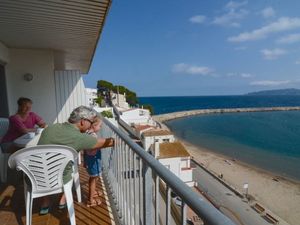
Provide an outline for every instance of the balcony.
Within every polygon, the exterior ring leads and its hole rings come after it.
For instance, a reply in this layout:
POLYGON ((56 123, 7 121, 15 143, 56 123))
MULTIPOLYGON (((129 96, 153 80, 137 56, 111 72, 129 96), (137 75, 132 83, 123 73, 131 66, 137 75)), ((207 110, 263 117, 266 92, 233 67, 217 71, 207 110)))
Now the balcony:
MULTIPOLYGON (((104 193, 101 197, 102 204, 98 207, 90 208, 86 207, 85 203, 88 196, 88 175, 84 167, 80 166, 80 180, 82 193, 83 203, 76 203, 76 198, 74 195, 76 222, 78 225, 83 224, 96 224, 111 225, 115 224, 105 186, 102 179, 97 184, 98 188, 104 193)), ((0 225, 26 224, 25 211, 25 205, 22 180, 20 182, 13 178, 6 184, 1 184, 0 189, 0 225)), ((34 199, 32 223, 34 225, 49 224, 54 225, 65 224, 69 224, 68 213, 67 209, 61 210, 57 209, 58 201, 58 197, 57 195, 47 216, 39 216, 39 201, 34 199)))
MULTIPOLYGON (((106 149, 102 151, 103 173, 101 181, 97 184, 103 193, 101 206, 93 208, 87 208, 84 203, 86 201, 88 192, 88 177, 84 168, 80 167, 80 179, 83 198, 83 203, 76 203, 76 197, 74 196, 76 220, 77 224, 122 224, 126 225, 135 224, 143 225, 162 224, 170 225, 191 223, 194 217, 198 219, 192 224, 229 225, 235 224, 215 208, 197 193, 193 191, 177 177, 156 160, 142 148, 130 139, 128 135, 110 123, 108 120, 104 119, 104 123, 101 135, 108 137, 113 136, 117 142, 113 149, 106 149), (171 192, 176 194, 181 200, 179 205, 171 196, 171 192)), ((23 193, 23 187, 20 181, 18 185, 11 185, 7 184, 1 185, 0 204, 0 224, 25 224, 25 207, 23 193)), ((38 201, 34 201, 33 216, 33 224, 69 224, 68 215, 67 211, 61 211, 56 208, 54 203, 49 214, 45 216, 38 216, 38 201)))

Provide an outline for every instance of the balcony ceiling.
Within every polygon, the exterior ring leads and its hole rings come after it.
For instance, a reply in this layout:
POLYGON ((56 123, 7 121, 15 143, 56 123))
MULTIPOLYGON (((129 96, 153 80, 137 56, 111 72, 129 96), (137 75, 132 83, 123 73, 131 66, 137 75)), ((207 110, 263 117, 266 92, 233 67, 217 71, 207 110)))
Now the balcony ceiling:
POLYGON ((10 48, 42 49, 53 50, 55 54, 55 69, 80 69, 84 74, 88 72, 96 47, 99 38, 104 25, 105 19, 107 15, 111 0, 43 0, 20 0, 16 1, 8 0, 0 0, 0 41, 10 48))

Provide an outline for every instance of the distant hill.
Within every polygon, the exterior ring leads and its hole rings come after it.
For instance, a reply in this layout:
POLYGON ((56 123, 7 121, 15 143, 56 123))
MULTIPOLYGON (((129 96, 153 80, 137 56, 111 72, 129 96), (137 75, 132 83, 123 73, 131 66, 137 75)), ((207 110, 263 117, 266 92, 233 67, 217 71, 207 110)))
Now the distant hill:
POLYGON ((266 96, 271 95, 300 95, 300 89, 280 89, 276 90, 267 90, 255 92, 252 92, 245 95, 259 95, 263 96, 262 95, 266 96))

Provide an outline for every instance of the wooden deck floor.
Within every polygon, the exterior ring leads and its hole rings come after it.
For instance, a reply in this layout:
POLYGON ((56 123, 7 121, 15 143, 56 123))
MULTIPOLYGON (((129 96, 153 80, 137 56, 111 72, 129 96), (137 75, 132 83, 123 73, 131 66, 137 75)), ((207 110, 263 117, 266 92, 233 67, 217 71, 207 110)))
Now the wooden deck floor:
MULTIPOLYGON (((102 204, 99 206, 91 208, 86 207, 85 203, 86 203, 88 192, 88 176, 84 168, 80 166, 80 177, 82 196, 82 203, 76 203, 76 193, 74 197, 76 221, 77 225, 92 225, 96 224, 107 225, 115 225, 104 184, 102 178, 97 184, 98 188, 104 192, 101 198, 102 204)), ((26 225, 25 206, 22 181, 17 181, 18 185, 8 184, 0 184, 0 225, 26 225)), ((35 199, 33 203, 33 208, 32 225, 65 225, 69 224, 68 212, 67 209, 61 210, 57 209, 58 200, 58 196, 54 196, 53 202, 49 215, 39 216, 39 199, 35 199)))

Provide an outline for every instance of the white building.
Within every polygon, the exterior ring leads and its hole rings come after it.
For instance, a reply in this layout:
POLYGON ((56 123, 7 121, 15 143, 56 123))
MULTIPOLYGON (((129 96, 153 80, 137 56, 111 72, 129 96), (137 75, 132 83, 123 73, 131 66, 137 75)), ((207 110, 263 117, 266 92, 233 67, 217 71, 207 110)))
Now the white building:
POLYGON ((126 101, 126 96, 125 92, 123 96, 123 94, 113 93, 111 94, 111 98, 112 104, 113 104, 118 107, 124 110, 124 109, 126 110, 130 108, 128 103, 126 101))
POLYGON ((124 127, 125 127, 128 132, 132 135, 139 139, 142 137, 140 135, 141 131, 136 129, 136 127, 141 126, 148 126, 152 128, 156 128, 157 124, 156 123, 152 118, 150 114, 150 111, 146 109, 136 108, 132 108, 127 110, 119 111, 120 115, 119 123, 124 127))
POLYGON ((90 106, 94 106, 98 104, 96 102, 95 104, 95 100, 97 97, 97 89, 93 88, 85 88, 86 97, 87 101, 87 104, 90 106))
POLYGON ((0 26, 0 100, 1 105, 0 110, 0 117, 7 117, 13 114, 17 111, 17 101, 19 97, 27 97, 33 100, 33 111, 40 115, 48 124, 66 121, 71 111, 76 107, 80 105, 87 105, 84 84, 82 78, 82 74, 87 74, 90 68, 100 35, 102 31, 111 1, 49 1, 49 2, 33 0, 34 1, 1 1, 0 26), (43 8, 43 13, 39 10, 43 8))
POLYGON ((167 130, 157 129, 152 129, 148 130, 145 130, 145 131, 141 133, 141 139, 143 146, 146 151, 149 151, 152 144, 153 145, 155 143, 174 142, 175 141, 175 137, 174 136, 171 132, 167 130))
POLYGON ((192 187, 194 186, 193 175, 192 177, 193 169, 192 167, 191 169, 190 161, 191 157, 190 155, 185 148, 180 142, 174 142, 172 143, 168 142, 160 143, 156 142, 153 146, 152 144, 152 149, 154 153, 155 158, 173 173, 189 186, 192 187))
POLYGON ((120 119, 121 119, 125 122, 131 126, 135 125, 147 125, 156 126, 156 123, 152 118, 150 114, 150 111, 146 109, 136 108, 131 108, 131 109, 120 111, 120 119))
POLYGON ((143 132, 155 129, 155 127, 150 125, 146 125, 148 124, 144 125, 135 124, 131 126, 135 133, 135 137, 138 137, 141 141, 141 136, 143 132))

